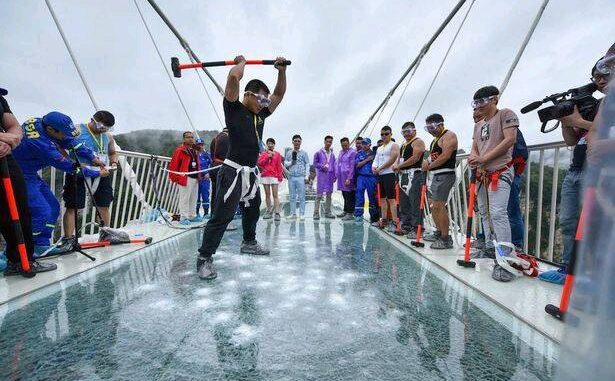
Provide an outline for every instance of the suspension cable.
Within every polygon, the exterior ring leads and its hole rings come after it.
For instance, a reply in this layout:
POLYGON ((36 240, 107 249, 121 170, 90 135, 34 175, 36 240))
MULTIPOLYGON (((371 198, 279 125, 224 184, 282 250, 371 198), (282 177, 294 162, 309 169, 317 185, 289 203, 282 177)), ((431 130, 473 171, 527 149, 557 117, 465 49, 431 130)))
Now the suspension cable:
POLYGON ((379 105, 353 139, 354 140, 363 133, 380 109, 385 106, 388 101, 407 76, 419 63, 419 59, 424 56, 441 33, 467 0, 459 0, 453 9, 441 24, 429 41, 422 47, 417 56, 393 87, 387 94, 385 98, 379 105))
POLYGON ((168 69, 164 59, 154 38, 149 27, 140 7, 138 4, 137 0, 132 0, 139 14, 143 24, 158 56, 166 74, 176 95, 181 106, 192 129, 195 135, 198 137, 198 133, 190 116, 186 106, 172 78, 171 74, 168 69))
POLYGON ((476 0, 472 0, 452 40, 432 80, 418 108, 412 120, 413 123, 419 114, 435 83, 451 51, 453 46, 456 41, 459 34, 476 0))
POLYGON ((397 101, 393 110, 387 122, 387 125, 389 125, 392 119, 396 112, 398 107, 406 92, 408 87, 412 80, 417 70, 424 55, 422 55, 419 59, 419 61, 412 72, 400 96, 397 101))
POLYGON ((499 90, 501 96, 508 84, 512 75, 526 48, 533 35, 534 32, 544 12, 549 0, 544 0, 536 15, 526 36, 511 66, 508 71, 506 76, 501 85, 499 90))
POLYGON ((82 72, 77 60, 68 41, 53 9, 49 0, 45 0, 48 9, 64 43, 66 48, 84 87, 86 91, 95 110, 98 111, 99 107, 87 82, 86 78, 82 72))

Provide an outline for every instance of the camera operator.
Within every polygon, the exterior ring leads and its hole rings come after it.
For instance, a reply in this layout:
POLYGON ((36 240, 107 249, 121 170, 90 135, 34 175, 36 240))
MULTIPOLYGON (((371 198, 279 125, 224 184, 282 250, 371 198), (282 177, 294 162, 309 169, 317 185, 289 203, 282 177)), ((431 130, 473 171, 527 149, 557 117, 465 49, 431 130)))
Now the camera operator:
MULTIPOLYGON (((558 119, 562 126, 562 135, 566 144, 570 146, 574 146, 571 164, 562 184, 559 223, 561 230, 563 245, 563 265, 566 266, 569 262, 574 245, 575 234, 580 215, 584 172, 587 151, 589 134, 593 127, 593 122, 599 110, 600 102, 599 100, 592 112, 588 115, 582 116, 576 107, 571 115, 558 119)), ((591 71, 591 81, 596 84, 598 92, 606 93, 610 72, 604 73, 599 71, 595 64, 591 71)), ((557 270, 553 270, 541 273, 539 279, 553 283, 563 285, 565 279, 566 271, 565 267, 557 270)))

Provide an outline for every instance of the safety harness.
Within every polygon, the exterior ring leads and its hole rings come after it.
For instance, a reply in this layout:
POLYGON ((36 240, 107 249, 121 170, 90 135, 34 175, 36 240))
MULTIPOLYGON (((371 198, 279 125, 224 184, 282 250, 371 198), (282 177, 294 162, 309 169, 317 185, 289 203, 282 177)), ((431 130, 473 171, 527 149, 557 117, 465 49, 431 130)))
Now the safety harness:
POLYGON ((258 188, 260 180, 260 172, 257 166, 253 167, 247 166, 242 166, 235 162, 229 159, 225 159, 223 163, 235 169, 236 170, 234 179, 229 188, 225 194, 223 199, 225 203, 235 188, 238 179, 241 175, 241 191, 240 202, 244 202, 246 206, 250 206, 249 201, 255 198, 258 188), (251 173, 255 175, 255 181, 251 185, 250 178, 251 173))

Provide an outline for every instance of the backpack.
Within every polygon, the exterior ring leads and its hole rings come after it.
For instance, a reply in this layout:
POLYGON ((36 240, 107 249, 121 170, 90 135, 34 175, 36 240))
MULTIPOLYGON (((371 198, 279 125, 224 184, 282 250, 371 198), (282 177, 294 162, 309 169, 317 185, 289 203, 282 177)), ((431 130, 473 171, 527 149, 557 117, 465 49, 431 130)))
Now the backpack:
POLYGON ((516 141, 513 148, 512 159, 512 164, 515 171, 515 175, 522 175, 525 169, 527 160, 529 156, 529 152, 523 135, 520 129, 518 127, 517 132, 516 141))

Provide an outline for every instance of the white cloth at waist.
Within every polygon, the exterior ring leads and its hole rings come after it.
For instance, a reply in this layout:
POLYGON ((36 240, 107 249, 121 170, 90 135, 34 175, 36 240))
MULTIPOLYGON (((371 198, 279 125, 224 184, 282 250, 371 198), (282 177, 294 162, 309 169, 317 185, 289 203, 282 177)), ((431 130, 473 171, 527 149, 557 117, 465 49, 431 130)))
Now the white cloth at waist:
POLYGON ((422 170, 422 168, 418 167, 420 168, 414 168, 402 169, 398 172, 401 174, 413 174, 414 172, 422 170))
POLYGON ((433 175, 434 175, 446 173, 454 173, 455 171, 455 169, 451 168, 439 168, 441 169, 432 170, 428 171, 433 175))
POLYGON ((226 202, 236 186, 239 176, 241 176, 241 191, 240 202, 244 202, 245 206, 249 206, 249 201, 256 197, 256 193, 258 190, 260 175, 259 167, 242 166, 231 160, 225 159, 223 163, 235 169, 236 171, 235 176, 232 183, 224 196, 223 201, 226 202), (250 175, 253 173, 256 177, 254 184, 250 184, 250 175))

